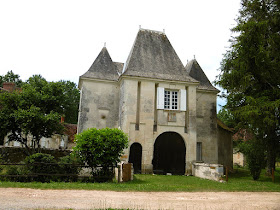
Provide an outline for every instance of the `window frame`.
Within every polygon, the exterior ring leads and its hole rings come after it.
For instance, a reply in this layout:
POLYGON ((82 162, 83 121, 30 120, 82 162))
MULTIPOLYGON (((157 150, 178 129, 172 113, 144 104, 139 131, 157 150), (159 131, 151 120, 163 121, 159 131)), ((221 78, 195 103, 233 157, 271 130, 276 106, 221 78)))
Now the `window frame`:
POLYGON ((201 162, 202 160, 202 142, 197 142, 196 147, 196 161, 201 162))
POLYGON ((178 110, 176 111, 180 110, 179 107, 180 102, 179 97, 180 93, 179 95, 179 90, 176 90, 164 89, 164 110, 178 110))

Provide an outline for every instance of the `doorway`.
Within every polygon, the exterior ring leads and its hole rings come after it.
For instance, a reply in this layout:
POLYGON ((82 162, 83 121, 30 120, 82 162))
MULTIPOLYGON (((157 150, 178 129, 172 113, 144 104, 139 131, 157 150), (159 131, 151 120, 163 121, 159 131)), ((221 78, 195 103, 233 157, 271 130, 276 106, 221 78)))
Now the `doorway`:
POLYGON ((154 144, 153 165, 153 172, 156 174, 165 174, 169 173, 179 175, 181 175, 185 174, 185 166, 186 148, 185 143, 182 137, 178 133, 174 132, 165 132, 160 135, 157 138, 154 144))

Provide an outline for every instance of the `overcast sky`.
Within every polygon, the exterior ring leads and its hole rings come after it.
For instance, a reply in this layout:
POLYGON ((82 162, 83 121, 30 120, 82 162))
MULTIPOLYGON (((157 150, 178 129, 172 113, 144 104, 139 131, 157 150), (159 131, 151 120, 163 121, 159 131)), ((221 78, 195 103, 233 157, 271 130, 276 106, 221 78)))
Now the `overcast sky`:
POLYGON ((164 29, 167 36, 184 65, 195 56, 200 65, 210 80, 213 81, 218 72, 223 54, 229 45, 228 41, 231 35, 230 28, 234 27, 240 4, 240 0, 175 0, 171 1, 157 0, 143 0, 139 1, 129 0, 45 0, 0 0, 0 75, 5 75, 10 69, 24 80, 35 74, 40 74, 49 81, 68 80, 78 83, 79 77, 88 70, 106 42, 106 46, 113 60, 117 62, 125 62, 131 49, 140 25, 142 28, 160 31, 164 29))

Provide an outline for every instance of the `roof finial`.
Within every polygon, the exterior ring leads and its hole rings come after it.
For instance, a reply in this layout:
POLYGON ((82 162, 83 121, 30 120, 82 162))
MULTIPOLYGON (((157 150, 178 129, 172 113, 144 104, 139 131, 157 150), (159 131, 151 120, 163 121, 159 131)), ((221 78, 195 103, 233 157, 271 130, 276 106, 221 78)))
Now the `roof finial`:
POLYGON ((165 34, 165 29, 163 29, 163 33, 165 34))
POLYGON ((194 54, 194 59, 196 59, 195 56, 194 54))
POLYGON ((141 29, 141 25, 139 25, 139 31, 141 29))
POLYGON ((104 42, 104 48, 106 48, 106 42, 104 42))

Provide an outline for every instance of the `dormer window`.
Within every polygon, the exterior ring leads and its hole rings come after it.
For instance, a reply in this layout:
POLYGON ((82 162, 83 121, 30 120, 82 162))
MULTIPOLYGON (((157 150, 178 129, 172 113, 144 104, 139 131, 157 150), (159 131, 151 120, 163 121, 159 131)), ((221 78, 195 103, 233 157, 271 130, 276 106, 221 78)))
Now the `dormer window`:
POLYGON ((165 90, 164 95, 164 109, 173 110, 178 110, 178 91, 165 90))

